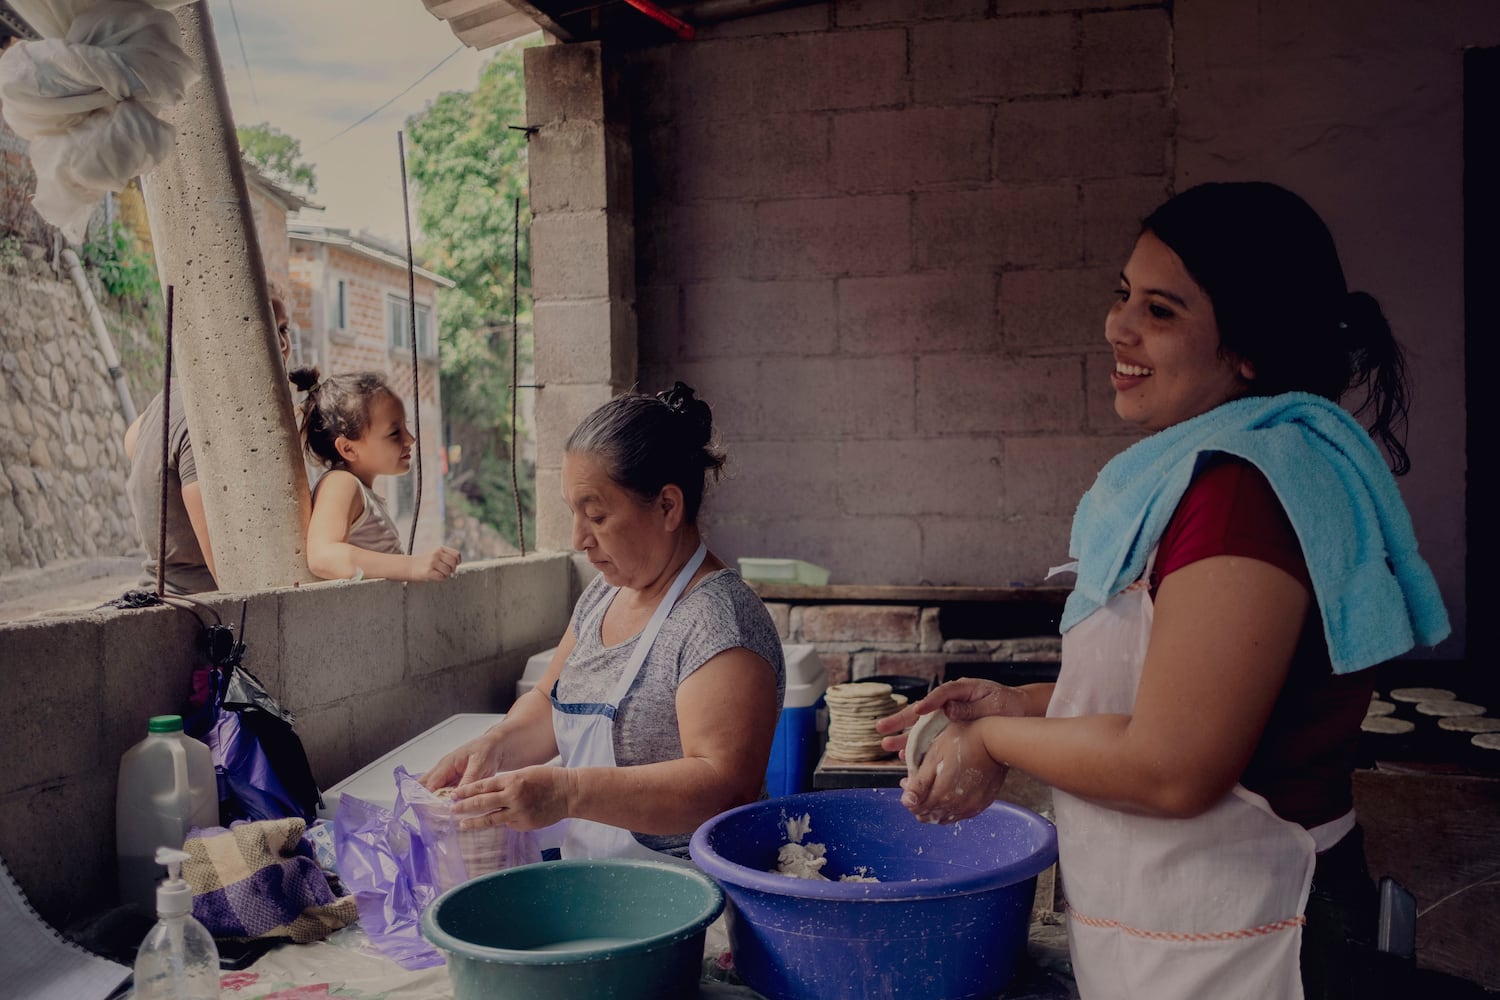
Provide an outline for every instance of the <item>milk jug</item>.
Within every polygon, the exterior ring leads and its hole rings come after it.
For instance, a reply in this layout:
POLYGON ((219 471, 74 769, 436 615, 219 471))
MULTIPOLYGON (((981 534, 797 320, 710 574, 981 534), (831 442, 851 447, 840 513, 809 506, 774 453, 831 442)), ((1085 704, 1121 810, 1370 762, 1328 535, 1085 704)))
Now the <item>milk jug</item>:
POLYGON ((210 750, 205 744, 184 734, 181 716, 165 715, 150 718, 147 737, 126 751, 121 759, 117 787, 116 830, 120 901, 147 914, 155 911, 156 882, 162 872, 155 857, 158 847, 181 848, 190 828, 219 825, 217 780, 210 750))

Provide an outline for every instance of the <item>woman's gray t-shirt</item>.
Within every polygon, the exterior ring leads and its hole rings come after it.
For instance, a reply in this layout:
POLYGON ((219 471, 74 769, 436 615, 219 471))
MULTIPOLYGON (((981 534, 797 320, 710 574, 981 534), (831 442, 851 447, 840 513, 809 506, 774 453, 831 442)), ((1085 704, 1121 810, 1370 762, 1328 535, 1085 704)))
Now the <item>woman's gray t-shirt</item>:
MULTIPOLYGON (((780 638, 763 603, 734 570, 725 568, 708 575, 679 599, 665 621, 633 685, 619 705, 613 732, 615 761, 620 767, 680 759, 683 754, 676 714, 676 690, 682 681, 719 653, 738 647, 746 648, 768 662, 774 670, 778 712, 785 693, 785 668, 780 638)), ((600 576, 591 581, 576 604, 571 624, 576 643, 559 677, 557 693, 563 703, 607 702, 637 642, 636 635, 615 646, 604 646, 599 632, 614 590, 600 576)), ((685 857, 690 834, 663 836, 638 834, 636 839, 650 849, 685 857)))

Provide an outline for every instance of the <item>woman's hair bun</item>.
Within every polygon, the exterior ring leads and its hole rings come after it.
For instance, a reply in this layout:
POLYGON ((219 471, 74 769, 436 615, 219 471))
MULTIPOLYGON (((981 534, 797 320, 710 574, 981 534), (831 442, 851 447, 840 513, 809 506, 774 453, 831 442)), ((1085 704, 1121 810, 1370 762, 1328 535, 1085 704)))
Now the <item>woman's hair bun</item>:
POLYGON ((320 380, 319 368, 304 366, 292 369, 289 373, 289 380, 298 391, 307 392, 314 388, 320 380))
POLYGON ((694 389, 679 380, 671 388, 657 393, 656 398, 662 402, 681 419, 688 421, 694 432, 691 438, 694 447, 701 447, 707 444, 712 436, 712 412, 707 403, 700 399, 696 398, 694 389))

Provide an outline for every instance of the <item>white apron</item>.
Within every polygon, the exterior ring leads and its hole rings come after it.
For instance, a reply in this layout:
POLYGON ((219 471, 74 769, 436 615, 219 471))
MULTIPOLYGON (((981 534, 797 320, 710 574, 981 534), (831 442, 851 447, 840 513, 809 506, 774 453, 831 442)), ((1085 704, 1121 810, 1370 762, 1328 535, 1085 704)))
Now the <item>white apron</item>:
MULTIPOLYGON (((1220 802, 1192 820, 1137 816, 1098 806, 1057 790, 1053 794, 1059 841, 1059 870, 1068 907, 1070 947, 1077 985, 1083 1000, 1302 1000, 1299 954, 1316 849, 1331 846, 1353 826, 1353 812, 1312 832, 1276 816, 1264 798, 1237 784, 1220 802)), ((1132 714, 1154 614, 1148 586, 1154 552, 1143 577, 1063 635, 1061 672, 1047 712, 1050 718, 1097 713, 1132 714)))
MULTIPOLYGON (((621 702, 635 681, 664 621, 706 556, 706 544, 701 544, 674 580, 641 633, 607 703, 564 703, 558 700, 556 683, 549 695, 553 707, 552 721, 562 767, 616 767, 613 742, 614 719, 621 702)), ((629 830, 572 817, 564 822, 565 831, 561 847, 561 858, 628 858, 688 862, 644 847, 629 830)), ((615 588, 608 601, 619 591, 615 588)))

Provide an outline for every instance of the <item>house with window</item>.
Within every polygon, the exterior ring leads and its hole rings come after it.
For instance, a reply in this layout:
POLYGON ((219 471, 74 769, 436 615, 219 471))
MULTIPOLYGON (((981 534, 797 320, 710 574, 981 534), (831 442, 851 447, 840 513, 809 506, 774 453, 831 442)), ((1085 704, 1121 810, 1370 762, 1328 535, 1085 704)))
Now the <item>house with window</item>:
POLYGON ((316 365, 325 375, 366 370, 383 372, 406 406, 408 425, 421 441, 421 494, 418 508, 415 475, 380 478, 375 487, 385 498, 407 543, 414 512, 419 522, 414 546, 418 552, 444 543, 444 502, 442 485, 446 464, 442 428, 436 299, 439 289, 453 287, 454 282, 419 265, 409 277, 404 250, 370 234, 299 221, 288 222, 290 311, 293 322, 293 365, 316 365), (412 364, 414 342, 418 368, 414 393, 412 364))

